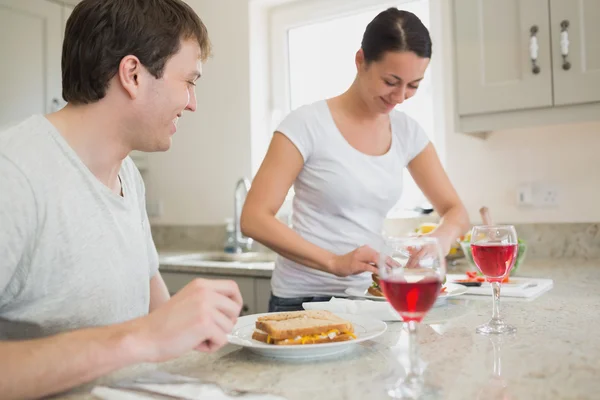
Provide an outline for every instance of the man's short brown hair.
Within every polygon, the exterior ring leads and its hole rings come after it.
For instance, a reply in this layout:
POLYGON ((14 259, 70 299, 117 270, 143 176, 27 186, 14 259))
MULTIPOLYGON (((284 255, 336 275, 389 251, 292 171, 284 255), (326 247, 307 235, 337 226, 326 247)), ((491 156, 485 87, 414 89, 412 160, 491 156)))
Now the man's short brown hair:
POLYGON ((181 0, 82 0, 74 9, 67 22, 62 54, 62 74, 63 98, 68 102, 75 104, 84 104, 96 102, 104 97, 110 81, 117 73, 121 60, 128 55, 135 55, 149 72, 158 79, 162 76, 167 60, 179 51, 181 40, 196 39, 200 47, 203 62, 209 56, 211 47, 206 27, 192 8, 181 0))

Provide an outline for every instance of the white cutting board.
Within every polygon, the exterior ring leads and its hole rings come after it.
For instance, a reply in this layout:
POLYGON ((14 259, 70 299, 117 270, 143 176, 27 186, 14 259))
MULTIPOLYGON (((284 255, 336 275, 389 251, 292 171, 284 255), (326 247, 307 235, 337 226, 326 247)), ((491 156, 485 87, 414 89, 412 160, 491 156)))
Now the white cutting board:
MULTIPOLYGON (((549 290, 553 287, 553 279, 536 278, 511 277, 509 283, 502 283, 500 297, 534 298, 549 290)), ((481 295, 490 296, 492 293, 492 289, 489 283, 485 282, 479 287, 468 287, 467 295, 481 295)), ((453 282, 456 280, 467 279, 466 275, 447 274, 447 282, 453 282)))

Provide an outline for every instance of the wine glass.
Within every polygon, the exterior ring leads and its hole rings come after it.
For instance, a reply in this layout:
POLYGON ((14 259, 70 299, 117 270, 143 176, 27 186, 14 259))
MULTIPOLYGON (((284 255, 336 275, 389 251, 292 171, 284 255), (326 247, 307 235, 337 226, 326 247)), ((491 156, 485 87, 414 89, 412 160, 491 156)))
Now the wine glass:
POLYGON ((388 237, 385 241, 378 265, 380 281, 380 285, 386 298, 401 317, 409 333, 409 363, 408 372, 404 378, 396 382, 388 391, 390 397, 408 399, 418 398, 424 395, 435 394, 435 389, 425 385, 419 366, 419 358, 417 332, 417 326, 434 304, 441 290, 446 271, 443 253, 437 239, 430 237, 411 237, 407 238, 393 237, 388 237))
POLYGON ((477 399, 500 399, 507 400, 513 398, 509 391, 508 382, 502 375, 502 346, 509 336, 503 335, 490 335, 488 337, 493 349, 492 353, 493 357, 493 366, 491 375, 485 385, 478 391, 477 399))
POLYGON ((471 237, 471 246, 473 259, 476 266, 485 277, 487 282, 491 284, 493 291, 493 314, 491 320, 487 323, 476 328, 476 332, 482 334, 512 334, 516 333, 516 328, 505 323, 500 316, 499 306, 501 283, 504 278, 508 276, 516 261, 518 250, 518 246, 517 235, 514 226, 485 225, 473 227, 471 237))

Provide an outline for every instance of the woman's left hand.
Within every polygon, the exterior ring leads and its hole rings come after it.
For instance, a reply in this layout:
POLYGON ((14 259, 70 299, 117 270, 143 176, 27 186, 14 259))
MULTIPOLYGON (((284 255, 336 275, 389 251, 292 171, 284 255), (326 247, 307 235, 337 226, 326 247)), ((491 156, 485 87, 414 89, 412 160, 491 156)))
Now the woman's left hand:
MULTIPOLYGON (((418 267, 421 260, 426 258, 430 258, 438 251, 431 245, 425 245, 424 247, 411 251, 410 257, 408 261, 406 266, 409 268, 414 268, 418 267)), ((418 235, 418 237, 432 237, 438 239, 439 246, 442 251, 443 258, 443 262, 445 262, 445 256, 449 253, 450 247, 449 242, 446 238, 437 236, 433 234, 434 232, 431 233, 418 235)))
POLYGON ((452 245, 450 240, 451 239, 444 235, 437 235, 436 236, 435 231, 427 234, 419 235, 420 236, 429 237, 433 237, 437 239, 438 241, 444 257, 449 253, 452 245))

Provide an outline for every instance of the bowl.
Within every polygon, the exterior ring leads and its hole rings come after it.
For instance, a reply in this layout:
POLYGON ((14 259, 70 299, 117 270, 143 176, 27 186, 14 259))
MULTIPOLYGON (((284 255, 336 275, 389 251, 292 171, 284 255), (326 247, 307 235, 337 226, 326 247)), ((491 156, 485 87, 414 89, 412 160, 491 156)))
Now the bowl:
MULTIPOLYGON (((518 238, 518 251, 517 258, 513 267, 510 272, 511 276, 515 275, 517 271, 520 267, 524 261, 527 250, 527 244, 522 240, 518 238)), ((469 241, 461 241, 460 244, 466 259, 467 259, 473 268, 477 269, 473 259, 472 254, 471 246, 469 241)))

